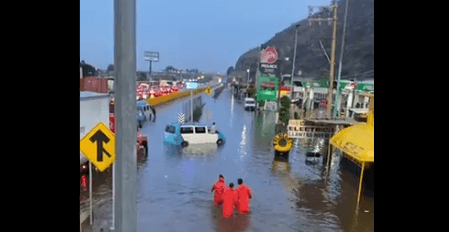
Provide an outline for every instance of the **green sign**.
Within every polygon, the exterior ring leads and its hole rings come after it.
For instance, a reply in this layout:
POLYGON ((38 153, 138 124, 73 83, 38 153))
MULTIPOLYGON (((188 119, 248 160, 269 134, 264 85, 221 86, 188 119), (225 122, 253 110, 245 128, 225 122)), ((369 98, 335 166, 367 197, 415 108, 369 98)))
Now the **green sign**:
POLYGON ((258 101, 262 100, 267 101, 276 101, 277 99, 278 80, 278 78, 276 77, 270 77, 262 75, 259 75, 257 89, 257 96, 258 101))

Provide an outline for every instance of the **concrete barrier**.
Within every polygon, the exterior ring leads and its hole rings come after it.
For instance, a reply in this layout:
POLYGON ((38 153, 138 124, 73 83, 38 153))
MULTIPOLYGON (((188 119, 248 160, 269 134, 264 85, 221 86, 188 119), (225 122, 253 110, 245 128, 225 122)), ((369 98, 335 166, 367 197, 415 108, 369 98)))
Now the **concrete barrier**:
POLYGON ((201 92, 205 90, 205 88, 201 88, 201 89, 185 91, 177 93, 172 93, 168 95, 164 96, 157 97, 155 98, 151 98, 149 97, 145 99, 148 103, 148 104, 152 106, 156 106, 164 103, 172 101, 176 99, 185 97, 190 96, 190 92, 193 92, 193 94, 196 94, 201 92))

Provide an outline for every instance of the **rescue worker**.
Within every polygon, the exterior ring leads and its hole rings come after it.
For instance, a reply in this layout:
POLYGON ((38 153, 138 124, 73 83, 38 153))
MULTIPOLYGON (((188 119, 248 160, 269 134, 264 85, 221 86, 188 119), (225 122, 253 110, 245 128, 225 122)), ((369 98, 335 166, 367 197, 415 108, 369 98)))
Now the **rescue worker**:
POLYGON ((227 218, 233 216, 234 209, 236 206, 237 201, 237 197, 236 192, 234 188, 233 189, 234 185, 233 183, 230 183, 223 196, 223 217, 227 218))
POLYGON ((156 112, 154 107, 150 106, 150 107, 152 111, 154 116, 153 121, 154 123, 156 119, 156 112))
POLYGON ((253 198, 252 197, 252 193, 251 190, 247 185, 243 184, 243 180, 242 179, 238 179, 238 182, 239 186, 237 189, 237 211, 241 214, 245 214, 249 212, 250 210, 249 199, 253 198))
POLYGON ((210 133, 215 134, 216 133, 216 129, 215 122, 213 122, 213 124, 210 129, 211 129, 210 132, 210 133))
POLYGON ((211 193, 214 191, 215 191, 214 202, 215 205, 221 205, 223 202, 223 195, 225 191, 226 188, 223 175, 220 174, 219 176, 219 180, 212 186, 211 193))

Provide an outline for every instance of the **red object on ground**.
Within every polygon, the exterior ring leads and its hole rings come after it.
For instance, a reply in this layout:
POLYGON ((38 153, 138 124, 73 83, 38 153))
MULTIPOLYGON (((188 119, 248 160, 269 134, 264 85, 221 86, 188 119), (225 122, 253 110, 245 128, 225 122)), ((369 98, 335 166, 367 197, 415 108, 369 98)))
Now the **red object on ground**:
POLYGON ((227 188, 223 196, 223 217, 231 217, 233 214, 234 208, 236 207, 237 199, 237 191, 233 188, 227 188))
POLYGON ((226 188, 225 183, 223 178, 219 178, 219 180, 213 185, 212 190, 215 191, 214 202, 214 204, 219 205, 221 205, 223 202, 223 195, 226 188))
POLYGON ((244 214, 249 212, 250 208, 249 203, 249 199, 253 198, 252 197, 251 189, 246 185, 245 184, 241 184, 237 189, 237 209, 239 213, 244 214))

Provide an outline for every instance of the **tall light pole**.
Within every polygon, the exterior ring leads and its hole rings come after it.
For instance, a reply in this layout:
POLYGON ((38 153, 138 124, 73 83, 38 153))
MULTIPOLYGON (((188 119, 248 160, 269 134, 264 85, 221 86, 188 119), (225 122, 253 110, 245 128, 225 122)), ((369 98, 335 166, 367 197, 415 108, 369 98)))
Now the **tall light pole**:
POLYGON ((340 55, 339 63, 338 78, 337 84, 336 99, 336 106, 333 113, 334 117, 339 117, 340 107, 341 106, 340 101, 341 90, 340 89, 340 84, 342 68, 342 63, 344 47, 345 41, 346 27, 348 8, 348 4, 349 0, 346 0, 345 12, 343 29, 342 40, 340 55))
POLYGON ((293 100, 293 92, 294 88, 293 85, 293 81, 295 70, 296 53, 297 47, 297 41, 298 29, 300 25, 301 24, 297 24, 296 27, 295 41, 294 50, 293 61, 291 77, 291 84, 290 99, 293 100))
POLYGON ((116 127, 116 142, 115 146, 116 154, 116 162, 113 169, 114 175, 113 185, 114 193, 114 206, 115 220, 113 225, 114 231, 120 232, 133 231, 137 231, 137 209, 136 205, 137 193, 136 169, 137 163, 136 156, 136 130, 137 126, 136 117, 136 14, 136 0, 114 0, 114 60, 116 79, 115 105, 116 127))
POLYGON ((250 66, 247 70, 248 75, 247 82, 246 92, 248 92, 249 87, 249 83, 250 71, 250 66))

